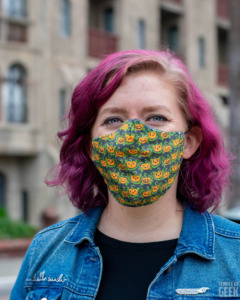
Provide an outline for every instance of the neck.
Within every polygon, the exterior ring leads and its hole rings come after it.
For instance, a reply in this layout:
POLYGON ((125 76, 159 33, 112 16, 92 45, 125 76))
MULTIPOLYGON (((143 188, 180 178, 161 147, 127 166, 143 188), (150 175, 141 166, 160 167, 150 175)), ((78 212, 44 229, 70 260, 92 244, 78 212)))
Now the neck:
POLYGON ((134 207, 126 207, 119 204, 109 193, 109 202, 102 214, 98 227, 100 231, 109 236, 117 239, 129 242, 138 242, 140 243, 167 240, 178 238, 180 234, 182 226, 183 214, 183 208, 175 196, 171 195, 165 195, 156 202, 146 206, 133 208, 134 207))

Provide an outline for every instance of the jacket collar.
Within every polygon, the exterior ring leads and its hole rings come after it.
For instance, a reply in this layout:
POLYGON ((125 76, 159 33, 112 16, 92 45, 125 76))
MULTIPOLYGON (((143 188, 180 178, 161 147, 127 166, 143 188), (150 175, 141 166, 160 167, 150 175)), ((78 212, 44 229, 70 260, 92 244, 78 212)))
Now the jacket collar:
MULTIPOLYGON (((189 206, 185 208, 182 228, 176 249, 174 254, 178 257, 189 253, 193 253, 210 260, 214 260, 214 244, 215 240, 214 235, 214 227, 211 215, 207 212, 200 214, 189 206)), ((84 240, 91 244, 90 245, 94 246, 94 235, 98 222, 103 210, 104 206, 99 207, 95 208, 88 211, 87 215, 83 214, 79 215, 79 221, 77 224, 66 238, 65 241, 74 244, 81 244, 84 240)))
POLYGON ((205 213, 201 214, 195 210, 194 211, 189 205, 184 212, 183 225, 175 252, 176 256, 178 257, 189 253, 193 253, 210 260, 214 260, 214 247, 215 241, 214 226, 212 218, 210 214, 206 211, 205 213))
POLYGON ((86 215, 83 213, 79 215, 79 221, 77 224, 70 233, 65 239, 64 241, 74 244, 80 244, 84 241, 86 241, 90 243, 90 245, 94 246, 95 245, 94 240, 94 234, 101 215, 103 210, 104 206, 100 206, 89 210, 86 215))

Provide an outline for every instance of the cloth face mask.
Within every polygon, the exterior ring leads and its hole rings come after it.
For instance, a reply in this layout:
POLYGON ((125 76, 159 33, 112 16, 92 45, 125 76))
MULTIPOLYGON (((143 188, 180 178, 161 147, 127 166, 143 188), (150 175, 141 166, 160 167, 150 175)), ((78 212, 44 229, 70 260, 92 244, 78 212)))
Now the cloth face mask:
POLYGON ((174 182, 183 159, 184 141, 184 132, 166 132, 155 129, 136 119, 132 119, 127 121, 115 132, 92 139, 92 152, 93 162, 103 177, 105 182, 114 198, 121 204, 125 206, 137 207, 147 205, 156 201, 167 192, 174 182))

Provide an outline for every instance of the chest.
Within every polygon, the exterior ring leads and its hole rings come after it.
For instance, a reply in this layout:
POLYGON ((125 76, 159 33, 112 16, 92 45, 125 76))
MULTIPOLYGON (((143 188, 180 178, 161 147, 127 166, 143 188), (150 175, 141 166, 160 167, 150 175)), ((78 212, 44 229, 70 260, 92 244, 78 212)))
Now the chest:
MULTIPOLYGON (((221 260, 217 259, 211 261, 202 259, 194 255, 188 255, 178 258, 173 255, 161 269, 157 270, 151 281, 148 285, 148 289, 146 297, 147 300, 168 299, 232 299, 239 299, 240 295, 238 288, 240 281, 240 273, 236 272, 234 264, 224 262, 224 267, 221 263, 221 260)), ((78 249, 75 254, 70 257, 66 254, 59 258, 57 263, 49 258, 42 266, 37 260, 32 274, 26 282, 26 288, 28 292, 26 299, 58 299, 69 300, 74 299, 91 300, 96 299, 101 285, 101 281, 103 277, 104 259, 98 247, 88 247, 84 249, 78 249)), ((123 290, 127 284, 131 285, 131 281, 128 280, 119 285, 119 289, 123 290)), ((141 281, 137 284, 141 285, 141 281)))

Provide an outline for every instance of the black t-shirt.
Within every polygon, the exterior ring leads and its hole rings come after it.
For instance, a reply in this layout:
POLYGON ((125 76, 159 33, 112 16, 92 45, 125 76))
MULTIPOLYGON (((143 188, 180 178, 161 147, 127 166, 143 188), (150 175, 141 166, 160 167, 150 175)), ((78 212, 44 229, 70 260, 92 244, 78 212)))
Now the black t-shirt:
POLYGON ((95 241, 100 250, 103 260, 103 272, 99 290, 96 300, 146 300, 147 292, 149 286, 160 269, 168 260, 173 254, 177 244, 177 239, 157 242, 145 243, 131 243, 117 240, 105 235, 98 230, 96 230, 95 237, 95 241))

